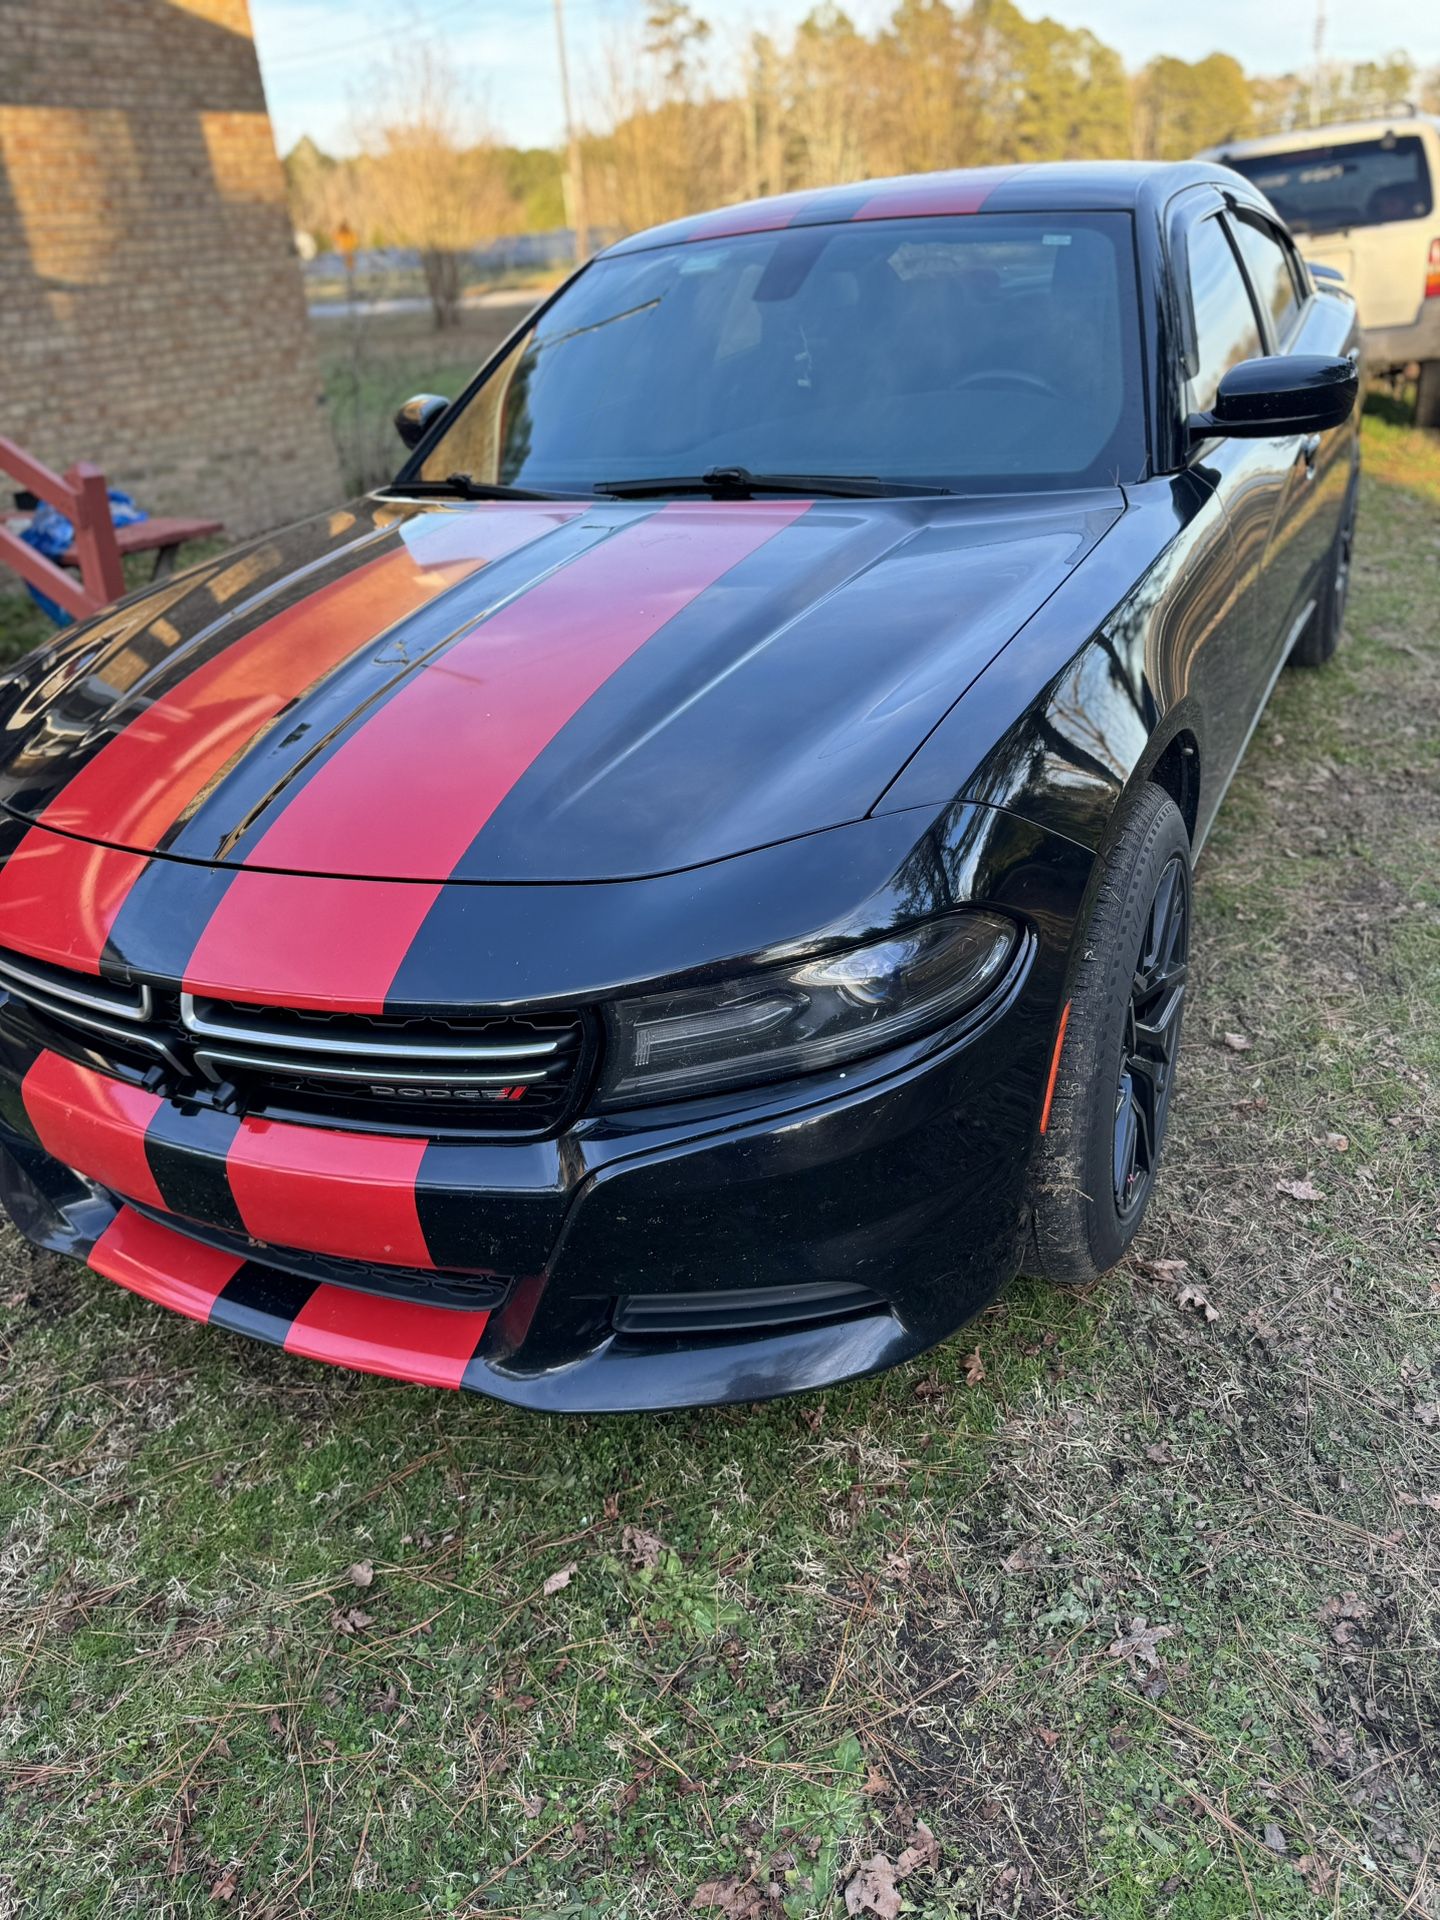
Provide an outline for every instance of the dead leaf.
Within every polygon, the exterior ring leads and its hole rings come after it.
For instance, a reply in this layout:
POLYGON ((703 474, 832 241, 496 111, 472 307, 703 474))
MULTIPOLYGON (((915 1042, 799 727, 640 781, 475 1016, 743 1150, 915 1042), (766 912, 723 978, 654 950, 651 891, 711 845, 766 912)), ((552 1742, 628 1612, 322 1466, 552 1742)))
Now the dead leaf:
POLYGON ((226 1867, 210 1888, 210 1899, 224 1903, 229 1902, 235 1895, 238 1889, 238 1867, 232 1864, 226 1867))
POLYGON ((1322 1193, 1307 1176, 1304 1180, 1276 1181, 1276 1191, 1299 1201, 1317 1201, 1324 1197, 1322 1193))
POLYGON ((1369 1604, 1353 1591, 1328 1599, 1320 1606, 1318 1617, 1327 1628, 1336 1646, 1347 1647, 1355 1644, 1359 1636, 1359 1629, 1372 1619, 1373 1611, 1369 1604))
POLYGON ((902 1899, 896 1881, 896 1869, 885 1853, 878 1853, 861 1862, 845 1888, 845 1906, 847 1915, 872 1914, 880 1920, 898 1920, 901 1911, 902 1899))
POLYGON ((1276 1822, 1265 1822, 1263 1830, 1263 1843, 1269 1850, 1278 1855, 1284 1855, 1287 1851, 1287 1841, 1282 1828, 1276 1822))
POLYGON ((567 1587, 578 1569, 578 1563, 572 1561, 549 1575, 544 1582, 542 1590, 544 1596, 548 1598, 567 1587))
POLYGON ((604 1495, 603 1508, 603 1517, 608 1522, 613 1522, 619 1518, 619 1498, 617 1494, 612 1493, 604 1495))
POLYGON ((1334 1152, 1344 1152, 1348 1151, 1350 1143, 1347 1135, 1337 1132, 1328 1132, 1325 1136, 1325 1145, 1334 1152))
POLYGON ((823 1425, 824 1415, 824 1407, 823 1403, 804 1407, 798 1410, 799 1417, 803 1425, 812 1433, 818 1433, 823 1425))
POLYGON ((978 1347, 962 1357, 962 1363, 964 1370, 964 1381, 967 1388, 974 1388, 986 1378, 986 1373, 978 1347))
POLYGON ((1225 1032, 1223 1036, 1224 1045, 1230 1050, 1239 1053, 1249 1051, 1253 1046, 1253 1041, 1243 1033, 1235 1032, 1225 1032))
POLYGON ((344 1609, 334 1609, 330 1617, 332 1626, 342 1634, 352 1635, 374 1624, 374 1616, 357 1606, 351 1606, 344 1609))
POLYGON ((1433 1428, 1440 1424, 1440 1402, 1418 1404, 1414 1410, 1415 1416, 1426 1428, 1433 1428))
POLYGON ((1143 1616, 1136 1616, 1131 1619, 1125 1632, 1110 1645, 1108 1652, 1111 1658, 1124 1658, 1135 1671, 1141 1664, 1152 1669, 1159 1665, 1158 1642, 1176 1635, 1178 1628, 1173 1625, 1149 1626, 1143 1616))
POLYGON ((1218 1319, 1218 1311, 1201 1288, 1192 1283, 1187 1283, 1180 1291, 1177 1297, 1177 1303, 1180 1307, 1192 1309, 1201 1313, 1208 1324, 1218 1319))
POLYGON ((362 1588, 368 1588, 373 1584, 374 1576, 373 1563, 367 1560, 354 1563, 347 1569, 346 1577, 352 1585, 362 1588))
POLYGON ((690 1906, 692 1910, 704 1908, 719 1912, 730 1920, 748 1920, 759 1915, 765 1904, 765 1894, 753 1881, 742 1881, 732 1875, 722 1880, 703 1883, 691 1897, 690 1906))
POLYGON ((896 1550, 886 1555, 882 1563, 882 1573, 886 1579, 902 1583, 908 1582, 911 1576, 911 1563, 908 1555, 903 1550, 896 1550))
POLYGON ((862 1793, 868 1796, 889 1795, 892 1790, 890 1781, 872 1764, 868 1765, 866 1779, 861 1789, 862 1793))
POLYGON ((938 1868, 940 1861, 939 1847, 934 1835, 925 1823, 917 1821, 910 1842, 902 1851, 896 1863, 896 1878, 902 1880, 919 1869, 933 1870, 938 1868))
POLYGON ((1046 1748, 1053 1748, 1057 1743, 1060 1737, 1057 1731, 1043 1727, 1037 1729, 1037 1737, 1046 1748))
POLYGON ((1163 1281, 1185 1272, 1188 1264, 1183 1258, 1142 1258, 1138 1263, 1142 1271, 1151 1277, 1163 1281))
POLYGON ((627 1524, 622 1533, 622 1550, 636 1568, 646 1569, 658 1566, 662 1555, 667 1550, 664 1541, 655 1533, 627 1524))

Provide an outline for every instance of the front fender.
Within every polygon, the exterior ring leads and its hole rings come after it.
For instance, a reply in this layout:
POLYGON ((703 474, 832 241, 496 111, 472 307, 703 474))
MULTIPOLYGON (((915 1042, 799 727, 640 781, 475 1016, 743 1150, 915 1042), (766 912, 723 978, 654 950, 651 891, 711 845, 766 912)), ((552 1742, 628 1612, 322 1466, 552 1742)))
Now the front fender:
POLYGON ((1195 754, 1201 815, 1219 771, 1207 766, 1204 703, 1192 682, 1194 666, 1219 626, 1235 618, 1234 556, 1229 530, 1210 489, 1192 473, 1134 488, 1119 524, 951 708, 882 798, 879 810, 935 803, 946 792, 1017 815, 1094 851, 1103 845, 1118 803, 1135 782, 1146 779, 1177 737, 1195 754))

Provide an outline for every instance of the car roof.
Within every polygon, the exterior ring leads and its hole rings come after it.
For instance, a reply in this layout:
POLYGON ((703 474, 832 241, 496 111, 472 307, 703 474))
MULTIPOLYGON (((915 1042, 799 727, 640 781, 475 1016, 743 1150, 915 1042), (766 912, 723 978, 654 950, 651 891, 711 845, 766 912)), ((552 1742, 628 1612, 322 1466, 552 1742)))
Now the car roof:
POLYGON ((1147 205, 1161 205, 1180 189, 1209 182, 1229 188, 1240 182, 1216 163, 1202 160, 1173 163, 1126 161, 1066 162, 964 169, 873 180, 759 199, 676 220, 630 236, 605 251, 608 256, 697 241, 803 226, 933 214, 1102 211, 1136 211, 1147 205))
POLYGON ((1387 134, 1440 133, 1440 118, 1408 110, 1390 115, 1383 114, 1227 141, 1205 150, 1200 158, 1227 163, 1231 158, 1304 151, 1314 148, 1382 138, 1387 134))

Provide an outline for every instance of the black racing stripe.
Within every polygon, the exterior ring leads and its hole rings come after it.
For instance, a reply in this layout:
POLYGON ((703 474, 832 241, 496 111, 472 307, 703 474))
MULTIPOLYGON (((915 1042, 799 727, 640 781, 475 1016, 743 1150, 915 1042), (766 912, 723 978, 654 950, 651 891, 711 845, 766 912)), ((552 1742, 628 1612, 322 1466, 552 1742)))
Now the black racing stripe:
POLYGON ((195 859, 243 863, 280 811, 366 723, 420 669, 527 587, 652 511, 599 506, 463 578, 318 683, 213 789, 167 843, 167 851, 195 859))
POLYGON ((209 1322, 276 1345, 282 1344, 294 1320, 316 1291, 317 1284, 249 1261, 237 1271, 214 1302, 209 1315, 209 1322))
POLYGON ((895 521, 887 515, 868 515, 862 501, 857 512, 806 512, 765 541, 671 618, 605 681, 540 753, 495 810, 453 871, 456 879, 532 878, 537 844, 553 875, 556 846, 577 875, 625 875, 654 869, 658 804, 678 824, 712 809, 717 782, 749 779, 755 761, 750 739, 763 720, 748 710, 750 676, 735 676, 734 730, 717 726, 717 699, 693 699, 699 687, 725 678, 734 663, 801 616, 895 544, 895 521))
MULTIPOLYGON (((150 597, 103 618, 119 627, 116 643, 58 697, 50 709, 52 723, 45 754, 39 759, 27 740, 24 769, 0 766, 0 794, 21 812, 38 813, 121 731, 158 699, 176 690, 195 672, 249 634, 256 627, 357 565, 358 530, 353 524, 342 533, 330 535, 321 553, 296 553, 297 538, 277 538, 213 563, 196 581, 177 582, 173 596, 150 597), (222 597, 231 578, 244 581, 231 598, 222 597), (258 570, 248 578, 247 562, 258 570)), ((371 535, 359 559, 370 560, 399 539, 397 534, 371 535)), ((313 532, 313 523, 294 532, 313 532)))
POLYGON ((30 824, 9 814, 0 813, 0 866, 10 858, 30 830, 30 824))
MULTIPOLYGON (((0 1121, 14 1132, 40 1145, 37 1133, 26 1111, 21 1091, 21 1083, 44 1049, 39 1042, 12 1027, 0 1016, 0 1121)), ((0 1000, 0 1012, 4 1001, 0 1000)))
POLYGON ((167 1208, 180 1216, 242 1236, 245 1229, 229 1185, 225 1162, 239 1125, 239 1119, 199 1105, 186 1109, 174 1101, 165 1101, 155 1114, 145 1134, 146 1158, 167 1208))
POLYGON ((493 1180, 495 1149, 448 1142, 431 1142, 424 1153, 415 1184, 416 1207, 425 1241, 436 1267, 458 1271, 489 1272, 510 1276, 539 1271, 549 1257, 563 1218, 565 1197, 554 1184, 553 1148, 520 1141, 504 1143, 509 1187, 504 1193, 487 1190, 493 1180))
POLYGON ((141 871, 114 920, 100 963, 102 977, 124 982, 138 976, 179 986, 203 930, 237 875, 234 869, 216 869, 169 859, 151 859, 141 871))

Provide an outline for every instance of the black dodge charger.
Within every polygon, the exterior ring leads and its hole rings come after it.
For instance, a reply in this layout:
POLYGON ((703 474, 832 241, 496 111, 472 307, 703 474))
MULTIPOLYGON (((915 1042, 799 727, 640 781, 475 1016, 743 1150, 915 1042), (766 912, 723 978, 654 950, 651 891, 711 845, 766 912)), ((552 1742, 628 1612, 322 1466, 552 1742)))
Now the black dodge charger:
POLYGON ((325 1361, 557 1410, 649 1408, 771 1396, 890 1366, 952 1333, 1020 1267, 1080 1284, 1120 1259, 1145 1211, 1163 1144, 1184 1008, 1193 861, 1281 666, 1324 662, 1341 631, 1356 498, 1357 321, 1348 295, 1310 275, 1265 199, 1224 167, 1074 164, 887 180, 734 207, 628 238, 569 279, 454 400, 422 395, 396 419, 411 454, 394 485, 133 595, 21 663, 0 684, 0 1191, 22 1233, 157 1303, 325 1361))

